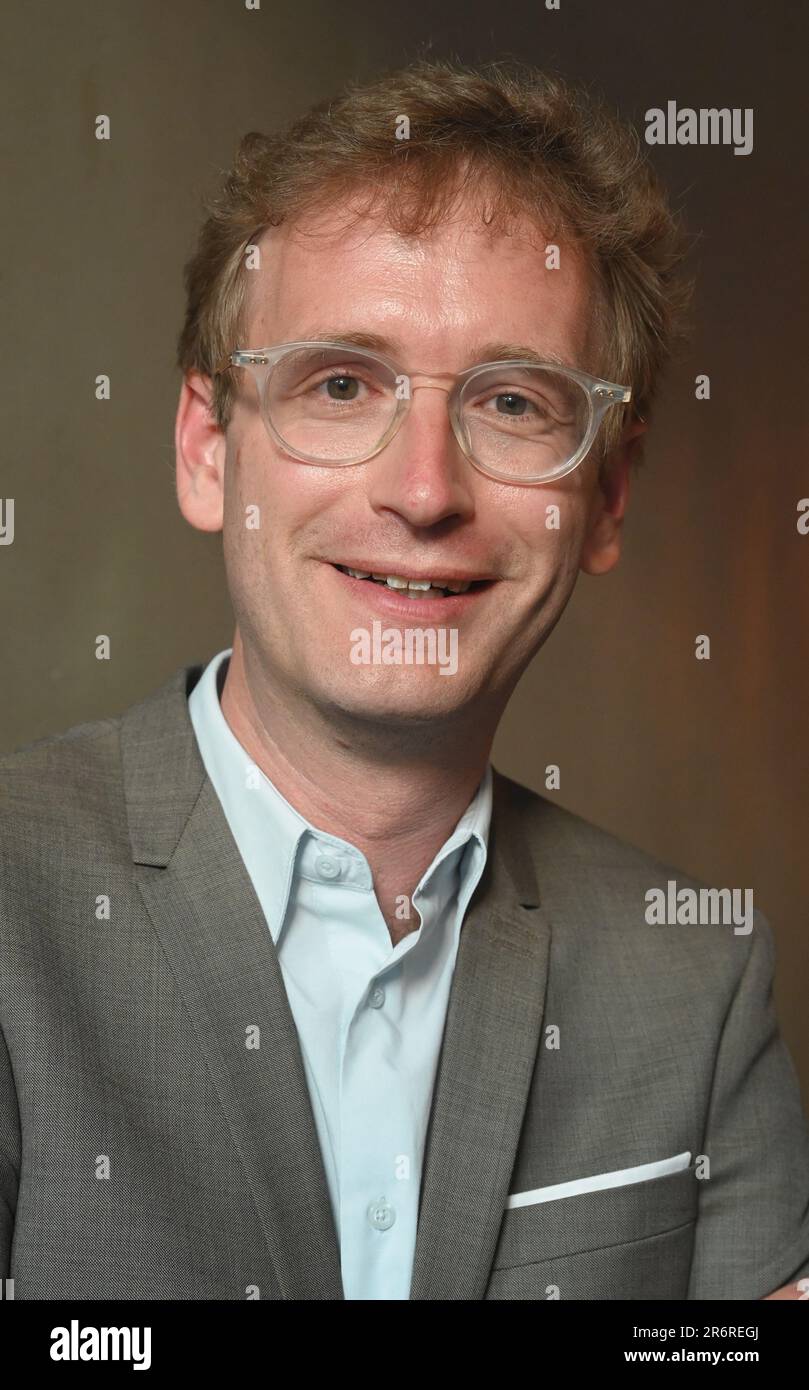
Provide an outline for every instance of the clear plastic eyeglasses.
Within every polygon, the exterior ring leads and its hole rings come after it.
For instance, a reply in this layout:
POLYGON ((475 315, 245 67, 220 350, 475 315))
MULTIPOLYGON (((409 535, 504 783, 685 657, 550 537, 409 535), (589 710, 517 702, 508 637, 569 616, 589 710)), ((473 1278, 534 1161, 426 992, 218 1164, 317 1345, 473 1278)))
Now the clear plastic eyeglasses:
POLYGON ((557 479, 577 468, 592 446, 607 409, 631 401, 632 389, 550 361, 509 360, 479 364, 455 376, 406 373, 386 356, 345 342, 299 341, 256 350, 236 349, 215 374, 237 367, 248 369, 255 379, 262 416, 271 439, 289 454, 303 463, 335 467, 364 463, 385 448, 400 428, 417 389, 444 389, 453 433, 465 456, 479 471, 493 479, 529 486, 557 479))

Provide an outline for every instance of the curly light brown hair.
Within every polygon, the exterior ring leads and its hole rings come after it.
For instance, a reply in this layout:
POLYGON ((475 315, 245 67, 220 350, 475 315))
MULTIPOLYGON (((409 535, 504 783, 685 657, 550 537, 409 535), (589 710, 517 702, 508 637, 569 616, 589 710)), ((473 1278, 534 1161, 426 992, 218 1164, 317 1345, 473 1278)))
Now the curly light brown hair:
POLYGON ((267 229, 319 209, 352 207, 355 217, 378 211, 392 228, 407 235, 424 235, 450 214, 460 198, 473 189, 484 223, 507 231, 509 217, 526 215, 552 239, 561 233, 573 239, 594 275, 593 323, 598 344, 597 374, 633 387, 633 404, 610 411, 603 425, 599 453, 603 459, 617 441, 628 409, 648 421, 661 372, 678 338, 684 337, 692 282, 683 272, 688 241, 634 129, 582 86, 522 64, 497 61, 472 70, 446 61, 420 60, 366 84, 350 83, 336 98, 322 101, 273 136, 250 131, 243 137, 220 193, 203 204, 206 215, 196 249, 185 267, 187 306, 176 357, 183 374, 195 370, 213 379, 212 411, 219 429, 229 425, 234 401, 234 372, 216 373, 234 347, 247 345, 246 251, 267 229), (403 115, 409 123, 409 139, 396 138, 396 128, 403 115))

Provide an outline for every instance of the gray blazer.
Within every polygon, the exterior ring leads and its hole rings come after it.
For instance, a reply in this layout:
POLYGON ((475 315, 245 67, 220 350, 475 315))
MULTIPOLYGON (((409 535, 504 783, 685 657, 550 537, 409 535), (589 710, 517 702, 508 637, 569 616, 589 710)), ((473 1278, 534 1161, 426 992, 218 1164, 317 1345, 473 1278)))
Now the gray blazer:
MULTIPOLYGON (((123 713, 38 741, 0 761, 0 1276, 14 1278, 17 1299, 342 1299, 339 1254, 298 1041, 272 939, 195 743, 185 701, 202 667, 179 670, 161 689, 123 713), (260 1025, 261 1049, 245 1048, 245 1028, 260 1025)), ((434 1094, 423 1172, 412 1299, 756 1299, 809 1271, 809 1137, 793 1066, 778 1033, 770 995, 774 955, 770 929, 759 913, 749 936, 725 926, 649 926, 643 916, 649 887, 699 885, 497 773, 489 862, 464 921, 434 1094), (603 1176, 687 1152, 686 1168, 616 1186, 603 1176), (537 1202, 536 1190, 594 1175, 597 1189, 537 1202)))

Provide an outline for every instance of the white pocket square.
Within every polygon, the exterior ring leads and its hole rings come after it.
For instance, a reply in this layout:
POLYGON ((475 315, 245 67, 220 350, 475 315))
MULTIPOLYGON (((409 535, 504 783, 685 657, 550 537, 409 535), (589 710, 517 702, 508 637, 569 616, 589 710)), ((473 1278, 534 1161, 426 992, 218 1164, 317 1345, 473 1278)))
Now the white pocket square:
POLYGON ((513 1208, 551 1201, 592 1191, 606 1189, 643 1181, 673 1173, 688 1168, 692 1154, 688 1151, 669 1158, 629 1168, 594 1175, 509 1195, 506 1204, 507 1208, 513 1208))

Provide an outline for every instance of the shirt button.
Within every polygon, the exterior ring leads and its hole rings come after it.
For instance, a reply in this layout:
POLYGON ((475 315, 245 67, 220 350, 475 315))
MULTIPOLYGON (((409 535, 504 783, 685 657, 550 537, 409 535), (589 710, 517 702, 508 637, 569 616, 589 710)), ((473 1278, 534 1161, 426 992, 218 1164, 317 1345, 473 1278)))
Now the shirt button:
POLYGON ((369 997, 369 1005, 373 1008, 377 1009, 383 1006, 386 997, 384 988, 380 986, 376 986, 372 991, 369 997))
POLYGON ((377 1230, 387 1230, 394 1224, 396 1216, 394 1207, 383 1197, 370 1203, 367 1209, 367 1217, 370 1225, 377 1230))
POLYGON ((325 855, 319 855, 315 861, 315 867, 316 871, 321 878, 328 879, 334 879, 340 876, 341 871, 339 863, 335 860, 325 855))

